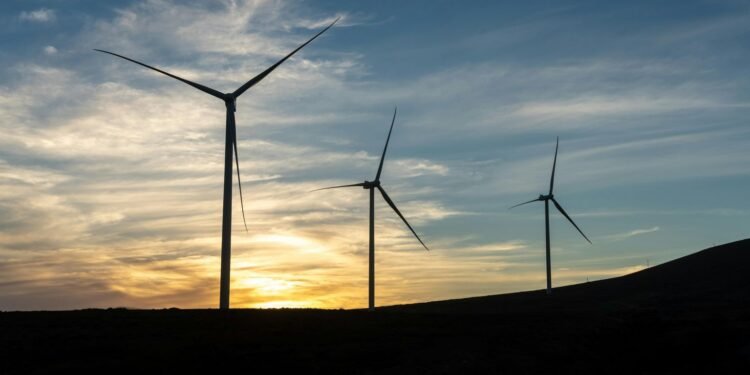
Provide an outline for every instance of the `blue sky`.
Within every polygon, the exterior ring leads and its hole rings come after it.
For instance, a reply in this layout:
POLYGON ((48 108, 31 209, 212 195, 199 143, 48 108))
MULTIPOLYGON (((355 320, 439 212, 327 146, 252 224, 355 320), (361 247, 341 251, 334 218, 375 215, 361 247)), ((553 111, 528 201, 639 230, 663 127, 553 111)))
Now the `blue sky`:
POLYGON ((739 1, 526 2, 390 1, 364 2, 304 1, 7 1, 0 4, 0 284, 0 309, 60 309, 96 306, 165 307, 213 307, 218 292, 224 105, 185 85, 91 49, 99 48, 121 53, 222 91, 232 91, 340 15, 343 20, 239 99, 237 117, 249 233, 245 233, 235 204, 232 295, 233 306, 363 307, 366 302, 367 195, 359 189, 308 193, 316 187, 373 179, 394 104, 400 108, 383 174, 383 185, 433 251, 426 253, 383 202, 377 202, 377 304, 410 302, 536 289, 544 287, 544 228, 542 204, 506 209, 536 196, 547 188, 556 135, 561 137, 555 195, 594 243, 589 246, 561 215, 552 215, 553 284, 562 285, 619 275, 718 244, 749 237, 750 204, 743 194, 750 183, 749 73, 750 5, 739 1))

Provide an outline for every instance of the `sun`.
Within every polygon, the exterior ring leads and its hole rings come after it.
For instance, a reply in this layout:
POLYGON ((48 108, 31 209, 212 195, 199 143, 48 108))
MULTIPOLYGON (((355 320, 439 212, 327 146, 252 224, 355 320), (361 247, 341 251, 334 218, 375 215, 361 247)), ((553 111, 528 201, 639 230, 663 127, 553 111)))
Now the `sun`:
POLYGON ((274 296, 285 293, 293 289, 298 284, 297 282, 280 279, 261 277, 262 278, 255 277, 242 280, 243 285, 254 290, 255 293, 266 296, 274 296))
POLYGON ((271 301, 253 304, 249 307, 255 308, 266 309, 291 308, 306 308, 310 306, 304 302, 296 301, 285 300, 283 301, 271 301))

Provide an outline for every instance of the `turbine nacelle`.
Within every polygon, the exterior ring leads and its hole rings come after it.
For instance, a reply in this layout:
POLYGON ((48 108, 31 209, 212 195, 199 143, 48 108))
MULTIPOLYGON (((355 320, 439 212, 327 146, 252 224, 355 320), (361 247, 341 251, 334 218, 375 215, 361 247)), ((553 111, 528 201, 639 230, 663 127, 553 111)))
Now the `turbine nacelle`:
POLYGON ((226 93, 225 95, 224 93, 224 98, 225 104, 228 110, 231 110, 232 112, 236 112, 236 96, 232 93, 226 93))
POLYGON ((365 189, 372 189, 380 187, 380 181, 364 181, 362 186, 364 190, 365 189))
POLYGON ((553 200, 554 199, 554 195, 552 194, 545 195, 541 194, 540 194, 538 198, 539 201, 553 200))

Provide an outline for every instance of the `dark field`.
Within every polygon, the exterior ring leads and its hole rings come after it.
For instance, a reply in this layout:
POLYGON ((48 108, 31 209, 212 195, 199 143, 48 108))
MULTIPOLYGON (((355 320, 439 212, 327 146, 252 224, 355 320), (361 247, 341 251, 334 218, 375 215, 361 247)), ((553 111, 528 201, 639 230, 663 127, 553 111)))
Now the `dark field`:
POLYGON ((624 277, 554 289, 556 293, 550 297, 539 291, 382 308, 379 312, 307 310, 235 310, 225 314, 215 310, 88 310, 61 312, 0 312, 0 374, 70 372, 181 372, 215 371, 222 368, 243 373, 299 371, 303 373, 551 373, 711 373, 715 374, 750 373, 750 239, 713 248, 624 277))

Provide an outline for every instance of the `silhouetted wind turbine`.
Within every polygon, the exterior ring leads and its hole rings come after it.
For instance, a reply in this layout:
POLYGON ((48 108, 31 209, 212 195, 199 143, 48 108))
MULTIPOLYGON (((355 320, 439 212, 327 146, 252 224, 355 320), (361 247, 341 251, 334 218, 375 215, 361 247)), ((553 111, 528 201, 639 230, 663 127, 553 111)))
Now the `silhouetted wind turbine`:
POLYGON ((235 115, 237 98, 247 90, 261 81, 280 65, 301 49, 311 42, 334 25, 339 19, 339 17, 328 26, 280 60, 262 72, 245 83, 234 92, 224 93, 197 83, 193 82, 140 62, 115 53, 97 49, 95 51, 106 53, 132 62, 183 82, 197 89, 224 101, 226 108, 226 126, 223 204, 221 259, 220 296, 220 309, 224 310, 229 309, 230 275, 231 249, 232 176, 233 150, 237 172, 243 218, 243 222, 247 231, 245 218, 238 159, 235 115))
POLYGON ((375 273, 374 269, 375 265, 374 250, 374 209, 375 189, 379 190, 383 198, 388 204, 402 220, 426 250, 430 250, 424 243, 393 202, 381 185, 380 178, 389 141, 398 109, 394 109, 393 119, 390 128, 377 172, 374 180, 361 183, 328 187, 314 190, 312 191, 349 187, 361 187, 364 189, 369 189, 370 202, 369 209, 369 299, 368 307, 371 312, 375 307, 374 295, 375 283, 375 273))
POLYGON ((559 142, 559 136, 556 142, 556 147, 550 183, 549 193, 545 195, 540 194, 538 198, 510 207, 512 208, 538 201, 545 201, 545 220, 546 242, 546 263, 547 285, 547 294, 552 294, 551 281, 551 269, 550 246, 549 214, 549 201, 551 200, 560 213, 564 215, 570 222, 589 243, 592 243, 570 217, 554 197, 553 190, 556 164, 559 142))

